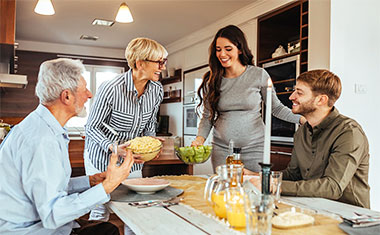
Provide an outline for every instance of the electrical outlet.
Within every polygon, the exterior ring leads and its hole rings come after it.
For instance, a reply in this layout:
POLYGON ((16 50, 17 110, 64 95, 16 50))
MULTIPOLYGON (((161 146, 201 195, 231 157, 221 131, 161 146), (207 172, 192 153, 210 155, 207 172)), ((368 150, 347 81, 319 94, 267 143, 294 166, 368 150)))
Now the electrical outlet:
POLYGON ((355 84, 354 87, 354 92, 357 94, 366 94, 367 92, 367 86, 364 84, 355 84))

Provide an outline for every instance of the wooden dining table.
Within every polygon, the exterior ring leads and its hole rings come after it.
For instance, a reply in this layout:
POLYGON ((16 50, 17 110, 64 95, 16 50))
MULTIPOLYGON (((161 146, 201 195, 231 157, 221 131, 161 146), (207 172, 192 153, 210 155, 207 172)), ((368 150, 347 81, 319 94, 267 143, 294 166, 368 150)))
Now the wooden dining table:
MULTIPOLYGON (((183 175, 181 176, 162 176, 154 178, 162 178, 170 181, 172 187, 183 189, 184 193, 180 195, 181 201, 178 205, 173 205, 169 207, 156 206, 141 208, 129 205, 125 202, 116 201, 112 201, 112 195, 108 207, 136 234, 223 234, 244 234, 246 229, 240 230, 231 229, 227 222, 217 217, 208 202, 203 197, 204 186, 207 178, 203 176, 197 176, 183 175)), ((314 224, 310 226, 292 229, 277 229, 272 226, 272 234, 303 234, 322 234, 326 235, 347 234, 338 227, 342 221, 341 216, 347 217, 357 213, 380 216, 379 212, 342 203, 326 199, 318 198, 281 197, 278 207, 294 207, 311 211, 315 220, 314 224)))

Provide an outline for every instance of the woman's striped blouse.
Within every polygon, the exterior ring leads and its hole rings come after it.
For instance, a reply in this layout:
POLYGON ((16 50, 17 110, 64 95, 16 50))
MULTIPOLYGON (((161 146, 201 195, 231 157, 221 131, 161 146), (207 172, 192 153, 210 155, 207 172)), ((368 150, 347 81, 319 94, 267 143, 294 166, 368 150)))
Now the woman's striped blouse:
MULTIPOLYGON (((97 92, 87 123, 85 127, 86 131, 85 146, 89 153, 89 158, 94 166, 102 172, 107 169, 110 154, 109 147, 114 141, 119 140, 127 141, 138 136, 155 136, 156 120, 157 113, 161 102, 163 98, 163 86, 158 82, 148 81, 144 92, 138 99, 138 94, 133 82, 131 69, 125 73, 120 75, 113 79, 102 84, 97 92), (103 123, 105 123, 112 127, 117 132, 117 136, 107 129, 103 123)), ((134 164, 130 172, 142 169, 143 164, 134 164)))

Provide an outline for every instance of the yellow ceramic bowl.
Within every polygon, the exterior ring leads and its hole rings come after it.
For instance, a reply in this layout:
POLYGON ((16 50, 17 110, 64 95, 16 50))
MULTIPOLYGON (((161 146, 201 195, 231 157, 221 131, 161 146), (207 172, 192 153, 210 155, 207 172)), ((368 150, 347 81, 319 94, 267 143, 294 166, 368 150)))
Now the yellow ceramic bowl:
POLYGON ((162 147, 162 143, 160 147, 155 149, 152 151, 134 151, 132 150, 134 154, 139 155, 140 155, 142 160, 146 162, 151 160, 157 156, 157 155, 160 151, 162 147))

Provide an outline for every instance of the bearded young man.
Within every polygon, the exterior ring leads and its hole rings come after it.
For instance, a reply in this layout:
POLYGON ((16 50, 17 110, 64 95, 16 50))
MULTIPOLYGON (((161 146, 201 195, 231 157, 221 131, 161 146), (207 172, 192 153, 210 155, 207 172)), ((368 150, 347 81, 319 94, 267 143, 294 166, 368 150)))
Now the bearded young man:
POLYGON ((366 208, 370 208, 369 194, 370 188, 368 184, 369 156, 369 147, 367 138, 361 126, 354 120, 340 114, 334 105, 341 93, 341 81, 336 75, 326 70, 313 70, 301 74, 297 79, 295 90, 289 98, 293 103, 292 112, 296 114, 301 114, 307 119, 307 123, 301 126, 297 131, 294 137, 294 146, 290 163, 283 172, 282 195, 309 197, 322 197, 366 208))

